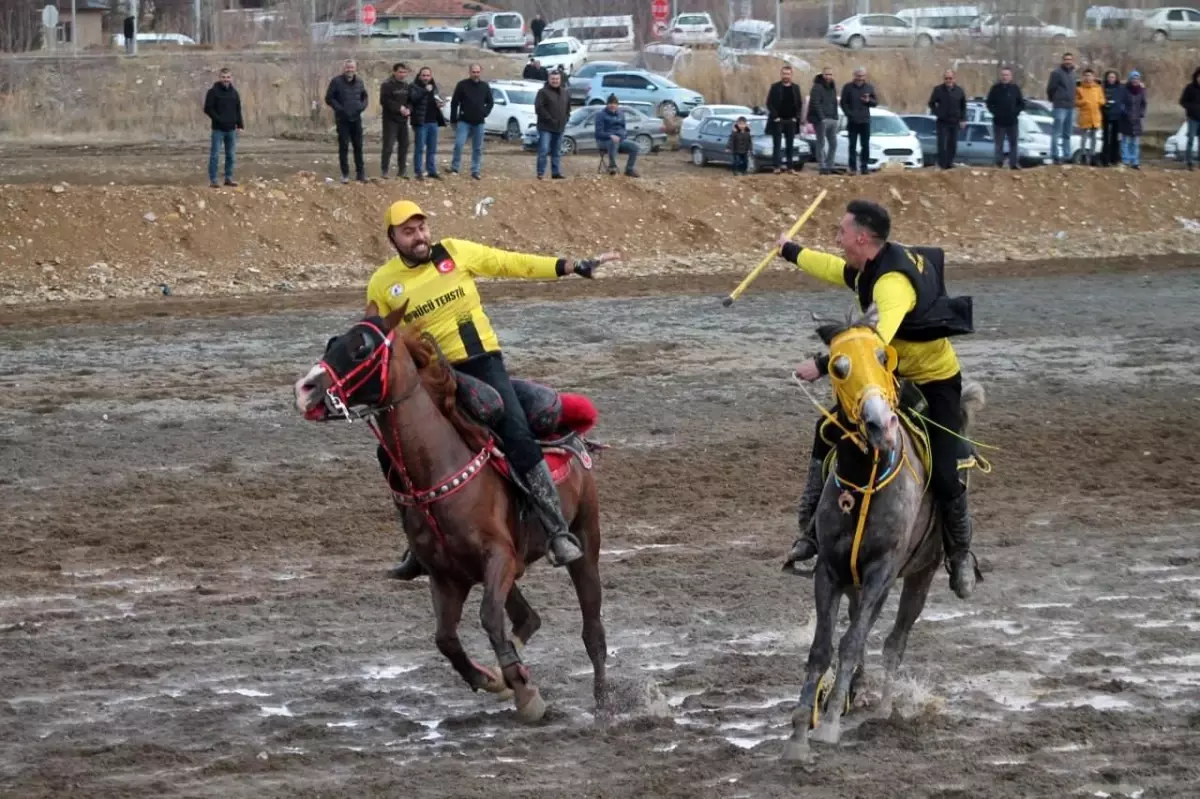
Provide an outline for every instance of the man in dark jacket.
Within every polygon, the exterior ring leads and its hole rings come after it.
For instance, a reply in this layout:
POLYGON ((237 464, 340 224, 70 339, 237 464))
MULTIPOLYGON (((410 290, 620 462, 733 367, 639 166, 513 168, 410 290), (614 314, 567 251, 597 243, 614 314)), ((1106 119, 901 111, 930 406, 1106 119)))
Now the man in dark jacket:
POLYGON ((392 75, 381 84, 379 97, 382 120, 382 140, 381 177, 388 178, 390 161, 393 149, 397 151, 397 170, 399 178, 407 178, 407 160, 409 145, 408 117, 410 113, 409 104, 409 93, 410 83, 406 80, 409 68, 403 63, 397 63, 393 65, 392 75))
POLYGON ((848 143, 848 163, 849 173, 853 174, 857 170, 863 175, 868 174, 870 147, 870 109, 878 105, 878 99, 873 85, 867 81, 866 69, 860 67, 855 70, 853 80, 845 85, 842 90, 840 104, 847 121, 848 143), (861 143, 859 157, 856 163, 856 143, 861 143))
POLYGON ((616 156, 619 152, 629 154, 624 172, 627 176, 635 178, 639 176, 635 169, 639 149, 637 145, 627 140, 627 126, 624 112, 620 110, 618 97, 610 95, 607 99, 605 108, 595 115, 595 137, 599 150, 608 153, 610 176, 617 173, 616 156))
POLYGON ((1061 65, 1051 73, 1046 87, 1047 99, 1053 104, 1053 134, 1051 144, 1051 154, 1055 164, 1069 163, 1072 155, 1071 138, 1074 127, 1077 85, 1075 75, 1074 56, 1070 53, 1064 53, 1061 65))
POLYGON ((425 174, 434 179, 440 179, 436 163, 436 155, 439 129, 447 124, 442 108, 445 103, 440 94, 429 67, 421 67, 409 91, 410 122, 414 132, 414 172, 417 180, 423 180, 425 174))
POLYGON ((325 96, 325 101, 334 111, 338 138, 339 162, 343 184, 349 182, 348 148, 353 145, 357 181, 363 182, 367 181, 363 157, 363 138, 362 115, 369 103, 369 95, 363 82, 357 78, 355 60, 345 60, 343 67, 343 74, 331 80, 325 96))
POLYGON ((548 70, 542 67, 539 60, 531 57, 523 71, 522 78, 525 80, 539 81, 544 82, 548 80, 548 70))
POLYGON ((535 47, 541 42, 542 36, 546 26, 546 22, 540 13, 536 13, 530 24, 530 28, 533 38, 533 42, 535 47))
POLYGON ((936 118, 938 166, 942 169, 952 169, 956 154, 959 131, 966 127, 967 104, 966 95, 962 88, 956 84, 954 71, 946 70, 942 84, 935 87, 932 92, 928 104, 930 111, 936 118))
POLYGON ((1191 81, 1183 91, 1180 100, 1180 105, 1184 108, 1187 120, 1187 127, 1185 157, 1188 170, 1195 170, 1195 161, 1193 155, 1193 147, 1200 138, 1200 67, 1193 72, 1191 81))
POLYGON ((217 178, 218 158, 222 144, 225 152, 224 185, 233 187, 237 185, 233 180, 237 132, 243 131, 244 127, 240 97, 236 89, 232 84, 232 74, 228 68, 221 68, 218 79, 207 92, 204 105, 204 113, 211 119, 211 131, 210 152, 208 169, 211 188, 218 188, 217 178))
POLYGON ((561 141, 570 111, 569 95, 561 83, 561 74, 556 71, 550 73, 547 83, 535 96, 535 108, 539 137, 536 169, 538 180, 543 179, 548 155, 551 163, 551 179, 564 179, 561 169, 561 141))
POLYGON ((803 102, 799 87, 793 83, 793 69, 789 64, 781 68, 781 79, 770 87, 767 98, 768 123, 773 139, 773 163, 775 175, 782 173, 782 143, 786 140, 786 168, 789 173, 793 170, 795 136, 798 131, 803 102))
POLYGON ((832 68, 825 67, 822 74, 814 78, 811 91, 806 103, 805 120, 813 125, 815 137, 814 157, 819 166, 821 174, 829 174, 833 172, 836 150, 838 123, 838 93, 832 68))
POLYGON ((1013 82, 1011 68, 1001 68, 999 81, 992 86, 986 100, 987 109, 993 115, 993 136, 995 144, 995 164, 998 169, 1003 166, 1004 144, 1008 144, 1009 164, 1012 169, 1019 169, 1019 116, 1026 106, 1020 87, 1013 82))
POLYGON ((477 180, 481 177, 482 150, 485 130, 485 121, 493 108, 494 102, 489 84, 481 80, 482 67, 478 63, 469 66, 469 77, 459 82, 456 87, 451 100, 450 124, 455 127, 455 142, 451 167, 451 174, 458 174, 464 145, 469 135, 472 143, 471 162, 471 177, 477 180))

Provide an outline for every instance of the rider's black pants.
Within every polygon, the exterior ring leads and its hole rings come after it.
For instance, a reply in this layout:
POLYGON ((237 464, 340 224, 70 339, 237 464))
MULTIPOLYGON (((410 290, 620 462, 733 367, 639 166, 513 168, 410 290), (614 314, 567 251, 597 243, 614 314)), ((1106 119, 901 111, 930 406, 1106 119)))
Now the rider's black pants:
POLYGON ((519 474, 526 475, 536 467, 543 459, 541 448, 531 431, 525 411, 512 385, 500 353, 486 353, 455 364, 455 369, 488 384, 500 394, 504 407, 504 417, 495 430, 500 436, 504 451, 513 466, 519 474))
MULTIPOLYGON (((965 490, 959 478, 957 465, 958 449, 958 438, 934 425, 927 425, 932 461, 931 490, 936 500, 944 502, 955 499, 965 490)), ((961 404, 962 384, 961 373, 947 379, 917 385, 928 405, 925 415, 933 422, 955 433, 961 432, 961 404)), ((812 454, 814 459, 824 460, 834 445, 822 438, 821 427, 824 422, 823 416, 819 421, 814 440, 812 454)), ((825 431, 826 436, 836 442, 841 432, 829 425, 825 431)), ((838 407, 830 408, 844 424, 848 423, 838 407)))

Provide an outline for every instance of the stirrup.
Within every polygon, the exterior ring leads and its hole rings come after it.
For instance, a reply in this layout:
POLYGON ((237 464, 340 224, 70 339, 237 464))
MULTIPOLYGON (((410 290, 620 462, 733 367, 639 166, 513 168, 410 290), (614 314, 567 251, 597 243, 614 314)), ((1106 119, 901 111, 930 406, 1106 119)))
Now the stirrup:
POLYGON ((583 558, 583 548, 580 541, 569 531, 547 539, 546 546, 545 557, 552 567, 561 567, 567 565, 583 558), (568 561, 560 562, 554 552, 554 547, 553 542, 561 538, 564 538, 575 547, 579 554, 578 556, 568 561))
POLYGON ((801 559, 793 556, 794 551, 800 546, 802 542, 811 541, 808 537, 802 536, 795 541, 785 560, 782 570, 787 573, 806 578, 812 578, 815 573, 817 560, 819 553, 819 548, 814 546, 818 551, 811 556, 801 559), (812 567, 802 568, 796 568, 797 564, 803 563, 812 560, 812 567))
MULTIPOLYGON (((980 570, 978 564, 978 558, 968 549, 967 553, 970 557, 976 582, 983 582, 984 578, 983 574, 980 570)), ((943 563, 944 568, 948 575, 953 576, 953 570, 951 566, 951 555, 947 554, 944 558, 943 563)))

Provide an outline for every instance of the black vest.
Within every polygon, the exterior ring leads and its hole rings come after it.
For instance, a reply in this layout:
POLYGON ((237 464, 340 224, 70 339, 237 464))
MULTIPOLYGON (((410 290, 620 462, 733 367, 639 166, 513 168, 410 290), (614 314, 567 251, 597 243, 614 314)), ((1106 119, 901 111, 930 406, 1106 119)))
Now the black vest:
POLYGON ((973 307, 971 297, 950 297, 946 295, 944 279, 944 250, 932 247, 909 247, 887 242, 875 259, 868 262, 860 273, 847 265, 844 270, 844 280, 849 288, 856 291, 863 313, 872 303, 875 284, 884 275, 896 272, 903 273, 912 285, 916 294, 916 305, 905 317, 896 334, 897 339, 913 342, 924 342, 973 332, 973 307))

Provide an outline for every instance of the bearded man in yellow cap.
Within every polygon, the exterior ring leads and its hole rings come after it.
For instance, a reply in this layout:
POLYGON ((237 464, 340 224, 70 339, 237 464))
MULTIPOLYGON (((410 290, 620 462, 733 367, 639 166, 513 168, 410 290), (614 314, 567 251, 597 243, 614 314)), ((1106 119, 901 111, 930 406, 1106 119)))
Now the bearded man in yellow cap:
MULTIPOLYGON (((504 404, 504 415, 496 430, 514 470, 522 476, 531 493, 539 517, 547 531, 549 561, 558 567, 582 557, 580 542, 573 536, 563 515, 557 488, 506 370, 498 337, 483 309, 475 277, 553 280, 572 273, 590 279, 599 265, 620 259, 620 253, 605 253, 593 259, 581 260, 510 252, 459 239, 433 240, 426 215, 415 202, 398 200, 389 207, 386 219, 387 236, 398 254, 376 270, 368 283, 365 316, 384 316, 408 302, 402 325, 417 323, 436 340, 443 353, 456 370, 487 383, 498 392, 504 404)), ((410 580, 422 574, 422 567, 408 551, 400 564, 389 571, 390 578, 410 580)))

